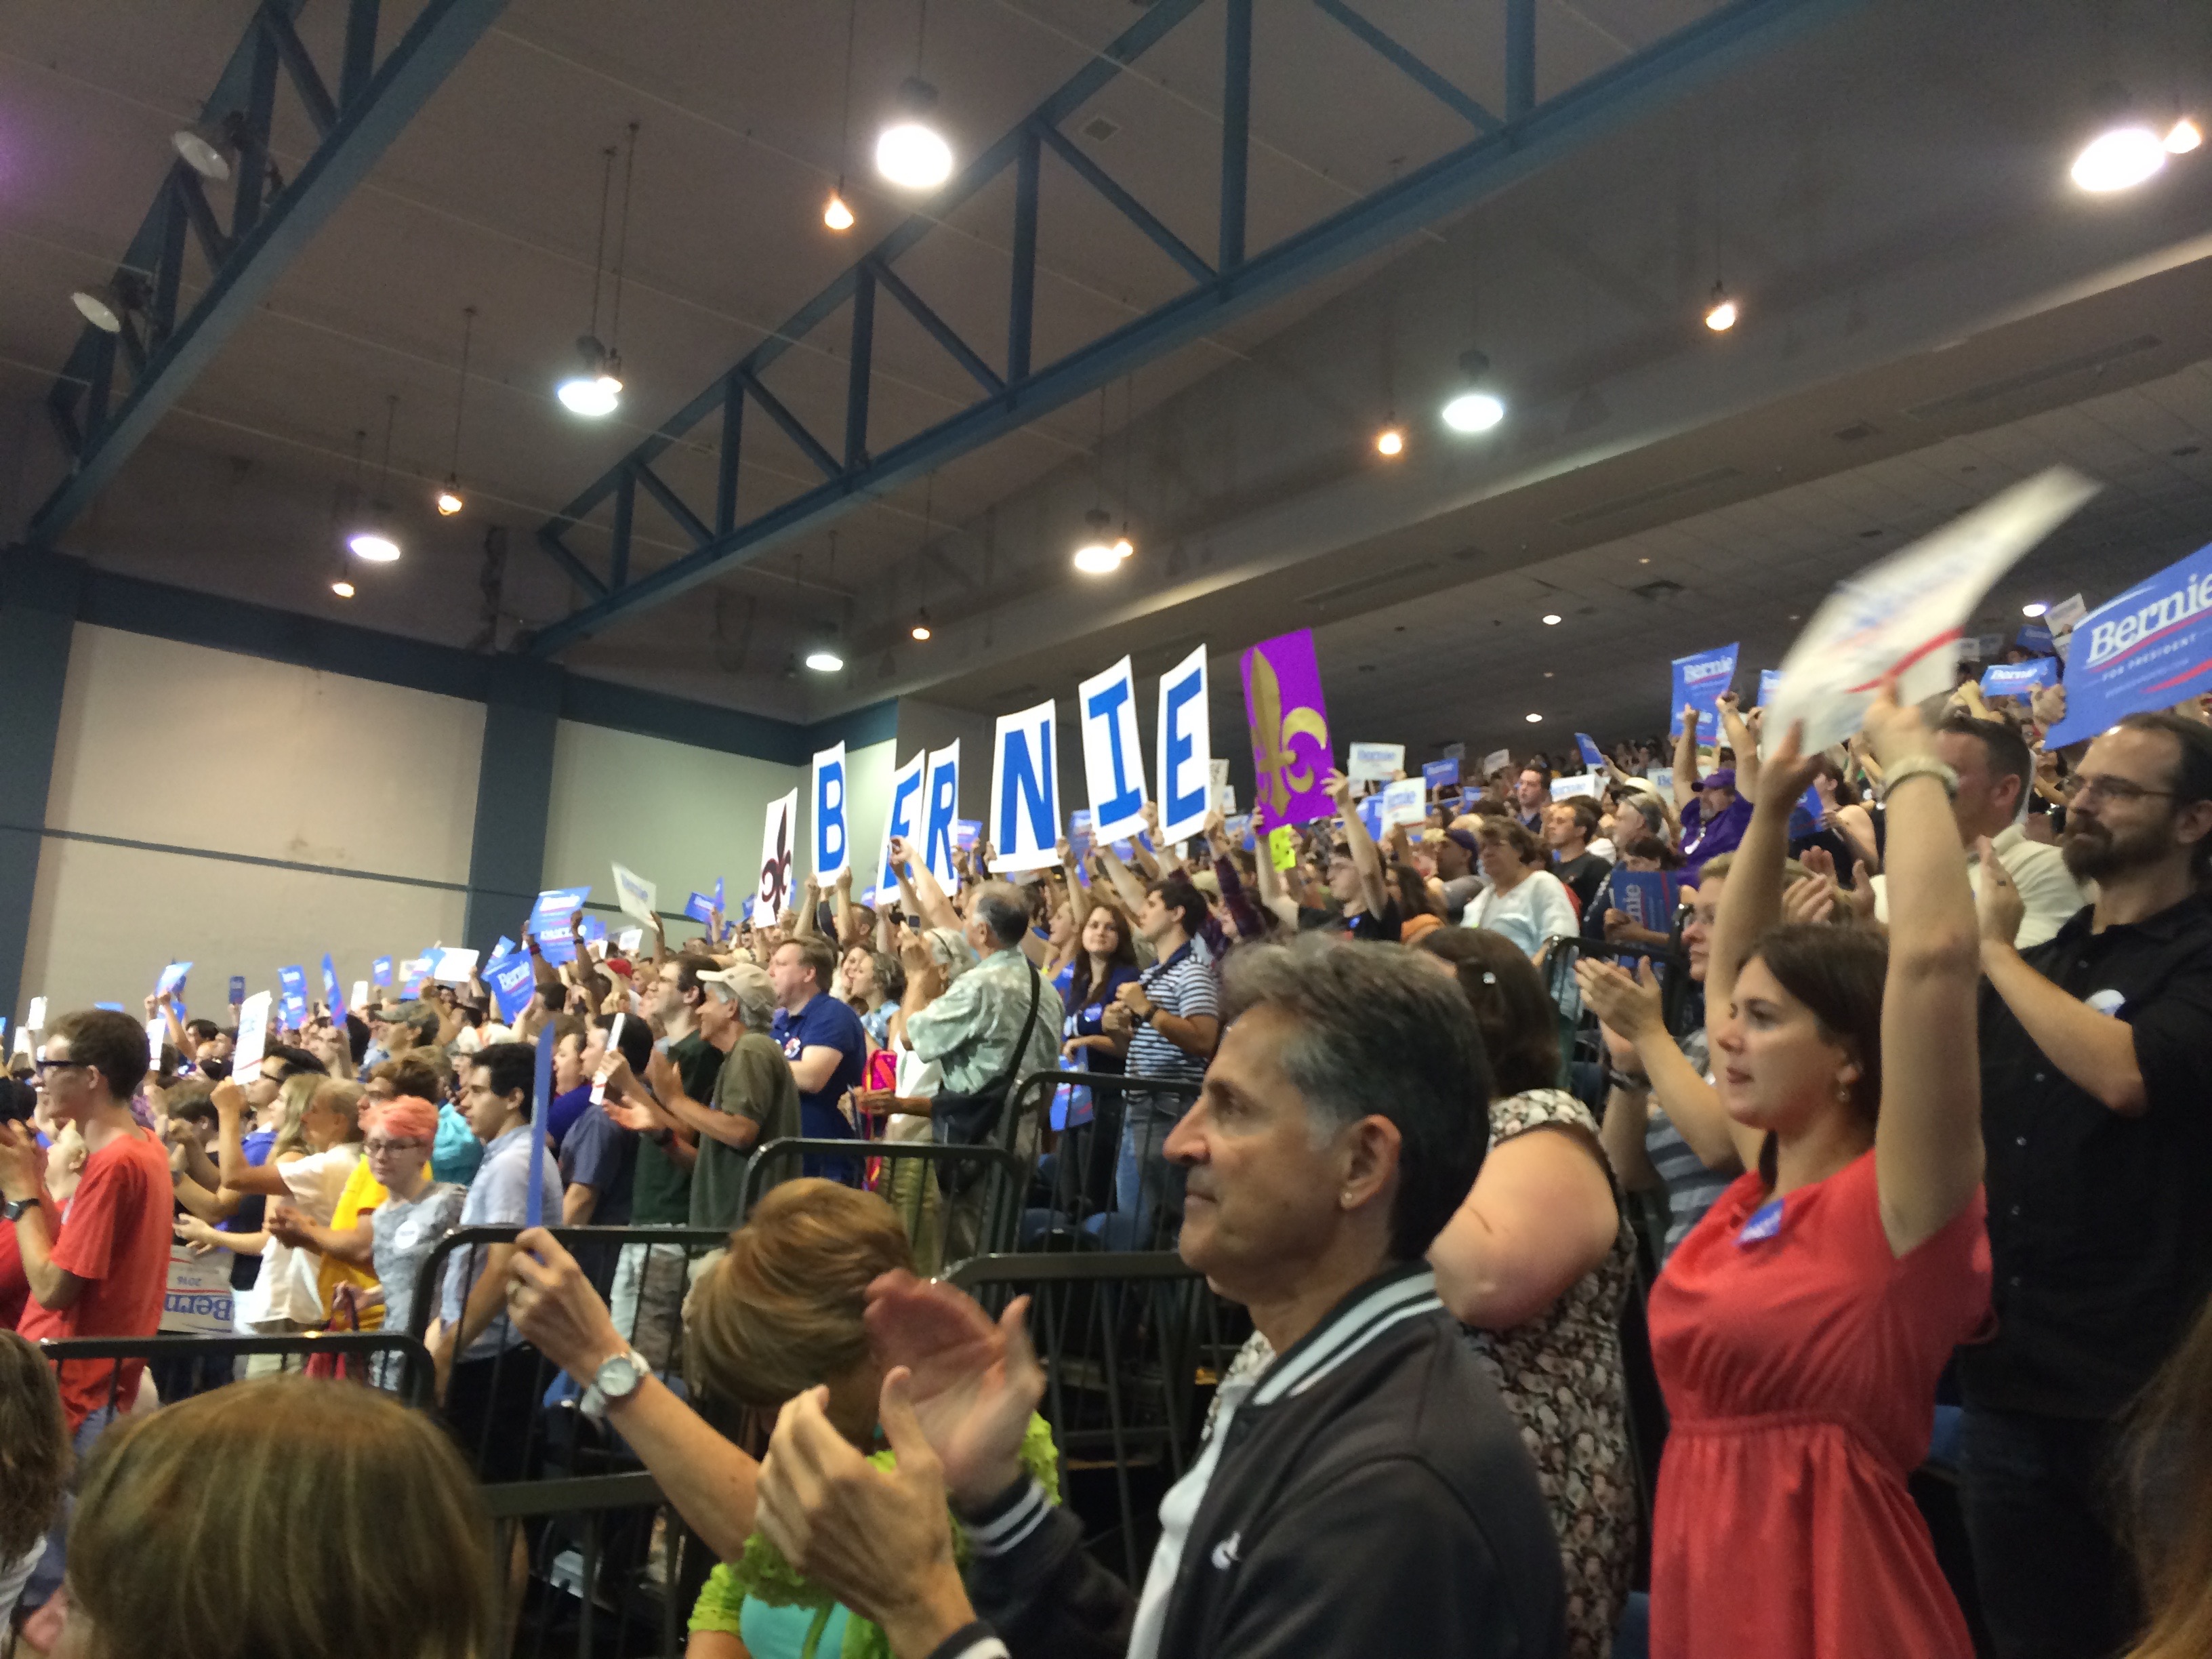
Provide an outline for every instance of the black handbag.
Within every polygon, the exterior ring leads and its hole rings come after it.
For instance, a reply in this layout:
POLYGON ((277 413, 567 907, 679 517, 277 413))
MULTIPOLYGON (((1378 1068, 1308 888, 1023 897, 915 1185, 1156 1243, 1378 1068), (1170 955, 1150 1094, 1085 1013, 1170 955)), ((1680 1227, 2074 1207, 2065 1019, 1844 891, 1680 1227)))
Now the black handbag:
MULTIPOLYGON (((933 1139, 939 1145, 969 1146, 986 1145, 1003 1115, 1010 1091, 1036 1023, 1042 981, 1041 973, 1024 957, 1024 964, 1030 968, 1032 983, 1027 1017, 1003 1072, 980 1088, 971 1091, 940 1090, 933 1098, 931 1115, 933 1139)), ((941 1189, 949 1194, 960 1194, 974 1182, 983 1160, 938 1159, 937 1171, 941 1189)))

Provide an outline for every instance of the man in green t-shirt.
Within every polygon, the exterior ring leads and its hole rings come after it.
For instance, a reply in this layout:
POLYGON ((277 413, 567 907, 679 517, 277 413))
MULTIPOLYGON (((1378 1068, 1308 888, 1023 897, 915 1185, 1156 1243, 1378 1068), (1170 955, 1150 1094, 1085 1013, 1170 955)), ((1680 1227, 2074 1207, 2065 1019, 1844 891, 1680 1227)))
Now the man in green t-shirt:
POLYGON ((721 1057, 708 1101, 693 1096, 673 1054, 654 1054, 644 1089, 619 1065, 608 1079, 608 1094, 618 1097, 617 1121, 642 1131, 688 1129, 699 1138, 690 1185, 689 1220, 691 1226, 726 1230, 736 1226, 746 1165, 756 1146, 801 1133, 799 1091, 787 1060, 768 1033, 775 1009, 774 989, 765 971, 742 961, 727 969, 699 971, 696 978, 707 994, 696 1008, 698 1036, 721 1057))

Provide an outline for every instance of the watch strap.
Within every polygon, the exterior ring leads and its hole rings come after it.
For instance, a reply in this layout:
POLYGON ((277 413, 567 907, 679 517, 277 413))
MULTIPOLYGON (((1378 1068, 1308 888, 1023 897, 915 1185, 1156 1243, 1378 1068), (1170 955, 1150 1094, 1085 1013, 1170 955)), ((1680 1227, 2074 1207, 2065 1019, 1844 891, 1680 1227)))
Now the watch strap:
POLYGON ((36 1196, 23 1199, 6 1200, 3 1206, 0 1206, 0 1217, 12 1224, 39 1204, 36 1196))

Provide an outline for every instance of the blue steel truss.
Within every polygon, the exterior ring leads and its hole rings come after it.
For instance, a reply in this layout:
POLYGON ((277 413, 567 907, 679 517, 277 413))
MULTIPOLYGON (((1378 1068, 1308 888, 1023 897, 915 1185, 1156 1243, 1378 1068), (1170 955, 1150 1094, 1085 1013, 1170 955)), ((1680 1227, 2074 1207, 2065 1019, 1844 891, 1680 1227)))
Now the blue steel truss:
POLYGON ((235 134, 227 228, 200 175, 179 160, 173 163, 116 273, 115 283, 139 300, 116 335, 86 325, 47 398, 50 416, 74 459, 70 474, 33 515, 27 538, 46 546, 88 506, 441 84, 504 8, 505 0, 429 0, 379 64, 376 60, 380 0, 349 0, 334 94, 295 27, 305 0, 262 0, 204 111, 204 123, 235 134), (282 70, 317 134, 318 144, 295 178, 271 193, 268 147, 282 70), (212 277, 197 301, 181 319, 176 313, 188 240, 196 243, 212 277), (118 356, 130 378, 129 391, 114 407, 118 356))
POLYGON ((902 222, 538 531, 538 543, 584 590, 586 602, 530 641, 532 654, 547 658, 617 621, 666 603, 723 570, 820 527, 861 502, 987 444, 1221 325, 1466 206, 1732 65, 1858 2, 1855 0, 1737 0, 1540 104, 1536 100, 1534 0, 1504 0, 1504 112, 1487 109, 1342 0, 1313 0, 1317 8, 1475 129, 1468 142, 1259 253, 1247 255, 1245 202, 1253 15, 1251 0, 1222 0, 1225 40, 1218 251, 1211 265, 1060 131, 1059 125, 1132 62, 1198 9, 1200 0, 1156 0, 1143 17, 948 184, 920 215, 902 222), (1046 366, 1031 363, 1040 157, 1049 149, 1191 277, 1188 291, 1046 366), (1010 167, 1016 171, 1004 374, 940 319, 895 271, 895 262, 939 222, 1010 167), (960 411, 874 455, 867 444, 874 313, 879 295, 901 307, 976 381, 980 396, 960 411), (845 426, 838 452, 798 420, 763 380, 771 364, 849 301, 853 304, 845 426), (791 440, 823 478, 805 492, 739 521, 737 484, 748 402, 791 440), (721 415, 715 510, 711 526, 653 471, 653 462, 712 412, 721 415), (642 487, 695 544, 666 566, 632 580, 629 574, 634 501, 642 487), (607 575, 603 579, 566 544, 565 534, 611 497, 615 507, 607 575))

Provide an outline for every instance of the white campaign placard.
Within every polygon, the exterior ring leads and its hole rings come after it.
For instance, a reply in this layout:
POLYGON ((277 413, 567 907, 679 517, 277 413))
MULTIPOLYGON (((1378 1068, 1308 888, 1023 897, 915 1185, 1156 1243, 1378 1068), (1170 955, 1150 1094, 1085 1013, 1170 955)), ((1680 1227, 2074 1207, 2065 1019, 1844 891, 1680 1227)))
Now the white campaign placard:
POLYGON ((370 1007, 369 982, 366 980, 354 981, 349 1008, 356 1012, 364 1012, 370 1007))
POLYGON ((988 832, 995 852, 991 868, 999 874, 1044 869, 1056 863, 1059 815, 1054 702, 1049 699, 1027 710, 997 718, 988 832))
POLYGON ((617 893, 617 908, 647 926, 653 922, 656 915, 657 890, 655 884, 647 880, 617 862, 611 865, 617 893))
POLYGON ((2076 592, 2067 599, 2050 606, 2043 620, 2054 636, 2073 630, 2089 613, 2082 593, 2076 592))
POLYGON ((27 1017, 24 1024, 26 1029, 41 1033, 45 1031, 47 1009, 47 998, 42 995, 31 998, 27 1017))
POLYGON ((757 908, 766 908, 771 923, 780 917, 792 897, 793 834, 796 818, 798 793, 795 789, 768 804, 764 817, 763 839, 756 895, 757 908))
POLYGON ((898 891, 896 877, 890 866, 890 843, 896 837, 917 843, 922 817, 926 751, 918 751, 908 762, 896 768, 892 775, 889 808, 878 865, 877 890, 881 894, 896 896, 898 891))
POLYGON ((165 1285, 163 1307, 157 1328, 161 1334, 227 1337, 234 1334, 233 1289, 230 1280, 229 1253, 212 1250, 206 1256, 195 1256, 185 1244, 173 1241, 165 1285))
POLYGON ((167 1042, 167 1030, 165 1019, 158 1016, 148 1019, 145 1023, 149 1056, 149 1069, 159 1073, 163 1048, 167 1042))
POLYGON ((1385 827, 1419 824, 1427 817, 1425 780, 1417 777, 1388 782, 1382 793, 1382 820, 1385 827))
POLYGON ((1553 780, 1550 787, 1551 798, 1556 801, 1581 797, 1596 799, 1601 796, 1600 781, 1595 775, 1585 774, 1553 780))
POLYGON ((1480 765, 1481 776, 1486 781, 1497 771, 1508 767, 1511 764, 1510 750, 1501 750, 1485 756, 1480 765))
POLYGON ((1401 744, 1353 742, 1349 746, 1346 778, 1353 782, 1365 781, 1388 782, 1404 769, 1405 745, 1401 744))
POLYGON ((1158 774, 1157 799, 1163 839, 1172 845, 1201 831, 1208 811, 1226 787, 1227 760, 1215 760, 1211 754, 1209 696, 1206 647, 1200 646, 1161 678, 1158 690, 1156 750, 1158 774))
POLYGON ((945 749, 928 753, 924 800, 923 861, 948 894, 957 886, 957 877, 952 863, 959 795, 959 744, 957 738, 945 749))
POLYGON ((850 840, 847 809, 848 796, 845 745, 841 742, 830 749, 813 754, 811 765, 812 834, 812 865, 816 884, 829 889, 850 866, 850 840))
POLYGON ((436 981, 461 985, 466 984, 475 973, 480 952, 473 948, 441 947, 435 954, 435 963, 431 975, 436 981))
POLYGON ((1762 728, 1771 742, 1802 720, 1806 752, 1843 740, 1856 731, 1884 677, 1897 674, 1900 702, 1913 702, 1947 690, 1954 684, 1962 625, 1992 586, 2021 556, 2096 493, 2098 486, 2069 469, 2056 466, 2026 480, 1838 586, 1792 645, 1780 667, 1784 678, 1762 728))
POLYGON ((1131 660, 1126 656, 1110 668, 1079 683, 1077 704, 1083 737, 1085 776, 1095 839, 1102 842, 1127 839, 1143 828, 1144 775, 1131 660))
POLYGON ((268 1027, 273 994, 265 991, 248 996, 240 1007, 239 1022, 233 1058, 232 1078, 241 1084, 258 1079, 266 1046, 268 1027))

